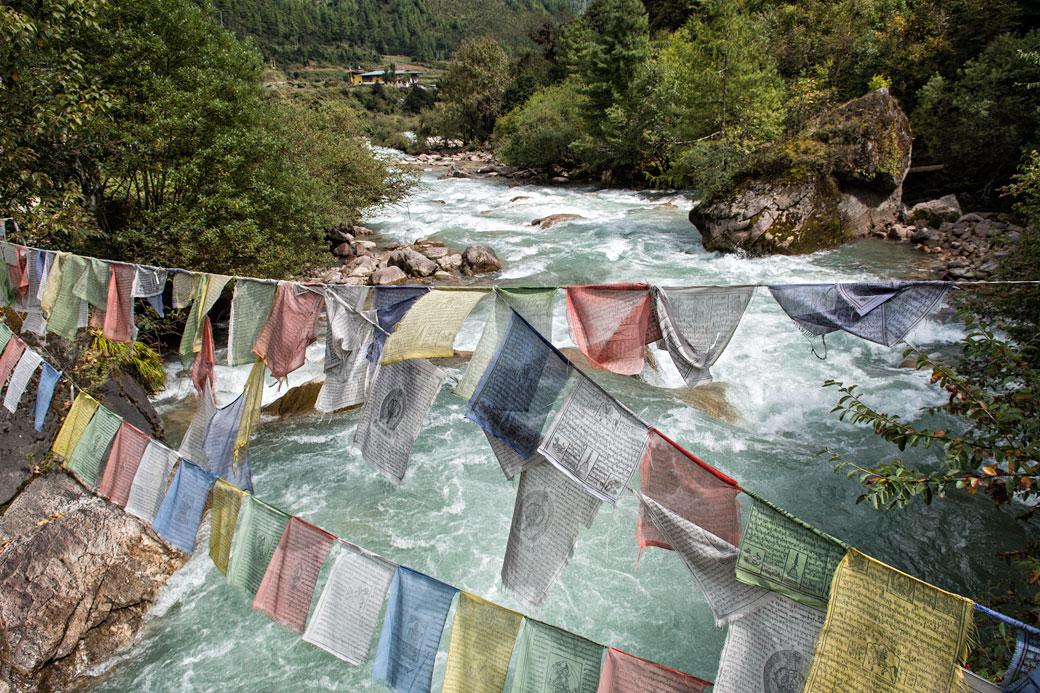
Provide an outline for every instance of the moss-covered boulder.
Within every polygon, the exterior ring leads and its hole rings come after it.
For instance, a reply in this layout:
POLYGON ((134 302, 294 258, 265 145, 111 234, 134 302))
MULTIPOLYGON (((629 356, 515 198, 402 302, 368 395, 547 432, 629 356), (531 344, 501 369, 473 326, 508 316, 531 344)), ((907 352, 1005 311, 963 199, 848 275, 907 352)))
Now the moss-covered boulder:
POLYGON ((699 229, 705 249, 729 252, 743 250, 753 254, 794 254, 811 252, 861 238, 894 222, 901 203, 902 185, 911 160, 911 134, 907 118, 887 89, 880 89, 818 116, 805 131, 793 138, 759 151, 731 187, 703 201, 689 213, 690 221, 699 229))

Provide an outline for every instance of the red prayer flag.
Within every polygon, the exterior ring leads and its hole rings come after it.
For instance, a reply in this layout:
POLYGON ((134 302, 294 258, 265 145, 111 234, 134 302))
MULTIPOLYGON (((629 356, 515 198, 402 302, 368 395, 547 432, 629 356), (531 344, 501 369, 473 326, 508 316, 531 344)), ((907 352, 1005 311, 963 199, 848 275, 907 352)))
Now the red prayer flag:
POLYGON ((98 488, 100 494, 121 507, 125 507, 136 472, 150 440, 149 436, 123 420, 115 438, 98 488))
POLYGON ((103 329, 105 337, 114 341, 128 343, 132 342, 134 337, 133 304, 132 291, 137 269, 132 265, 121 263, 111 263, 109 267, 110 271, 110 278, 107 296, 106 309, 103 315, 103 329))
POLYGON ((284 624, 299 634, 304 632, 311 602, 320 570, 325 558, 337 537, 297 517, 292 517, 284 531, 268 566, 253 602, 253 608, 284 624))
POLYGON ((597 693, 641 693, 645 691, 653 691, 657 693, 704 693, 712 684, 699 678, 648 660, 643 659, 614 648, 609 648, 603 667, 597 693))
MULTIPOLYGON (((740 544, 740 507, 736 497, 741 490, 737 482, 693 456, 655 429, 651 429, 649 441, 643 456, 640 473, 642 493, 691 522, 735 546, 740 544)), ((641 550, 648 546, 673 549, 647 515, 642 505, 639 511, 635 538, 641 550)))
POLYGON ((192 379, 198 392, 203 394, 205 383, 209 383, 211 390, 213 386, 213 375, 215 360, 215 350, 210 319, 208 315, 204 318, 202 336, 202 348, 195 355, 192 367, 192 379))
POLYGON ((636 375, 643 369, 645 345, 662 339, 648 284, 621 284, 577 286, 567 287, 567 314, 572 338, 593 367, 627 375, 636 375))
POLYGON ((28 250, 25 246, 14 245, 17 257, 17 262, 13 265, 8 263, 9 284, 19 299, 25 298, 29 285, 28 260, 28 250))
POLYGON ((306 347, 316 339, 317 324, 324 301, 323 296, 292 282, 279 282, 271 312, 254 345, 253 352, 261 357, 275 379, 281 379, 304 364, 306 347))
POLYGON ((0 388, 3 387, 26 348, 26 344, 16 335, 12 335, 5 348, 0 356, 0 388))

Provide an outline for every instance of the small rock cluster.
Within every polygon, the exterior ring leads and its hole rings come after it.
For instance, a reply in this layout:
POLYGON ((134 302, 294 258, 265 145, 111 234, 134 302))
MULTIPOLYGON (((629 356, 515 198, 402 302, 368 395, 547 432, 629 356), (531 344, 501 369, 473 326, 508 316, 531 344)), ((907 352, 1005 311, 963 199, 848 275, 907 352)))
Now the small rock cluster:
POLYGON ((514 187, 528 181, 542 183, 566 183, 572 181, 569 173, 560 167, 554 166, 547 169, 524 168, 503 164, 495 159, 494 153, 487 151, 475 152, 444 152, 402 156, 402 163, 414 165, 421 168, 447 168, 438 179, 486 177, 500 177, 512 179, 514 187))
POLYGON ((917 204, 904 213, 903 222, 891 225, 886 233, 890 239, 912 242, 919 251, 936 255, 941 262, 940 269, 941 279, 950 280, 988 279, 998 269, 1000 258, 1008 254, 1002 248, 1005 243, 1017 241, 1021 236, 1022 229, 1008 222, 1000 215, 989 213, 963 213, 955 195, 948 195, 941 198, 917 204))
POLYGON ((419 281, 454 282, 461 278, 500 270, 503 264, 490 247, 482 244, 472 244, 460 252, 446 246, 440 241, 422 238, 407 247, 392 241, 381 248, 376 242, 362 237, 374 235, 370 229, 356 225, 348 228, 333 229, 328 236, 330 252, 342 261, 340 266, 330 268, 310 280, 328 284, 387 286, 419 281))

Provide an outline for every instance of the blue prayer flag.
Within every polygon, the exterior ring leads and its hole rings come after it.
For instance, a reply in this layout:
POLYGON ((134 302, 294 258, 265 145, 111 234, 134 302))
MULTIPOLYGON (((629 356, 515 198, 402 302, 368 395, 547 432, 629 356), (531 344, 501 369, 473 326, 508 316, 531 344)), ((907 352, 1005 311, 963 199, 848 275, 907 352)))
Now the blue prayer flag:
POLYGON ((248 455, 235 466, 234 461, 234 448, 247 398, 244 392, 232 402, 216 411, 208 424, 203 443, 203 449, 207 458, 206 469, 217 476, 252 494, 251 471, 248 455))
POLYGON ((430 691, 435 660, 442 632, 454 595, 458 592, 456 588, 400 565, 396 570, 390 589, 388 603, 372 675, 373 679, 387 682, 393 690, 419 693, 430 691))
POLYGON ((167 491, 161 506, 152 524, 154 530, 170 544, 188 553, 193 553, 196 535, 209 491, 216 480, 215 475, 189 462, 182 460, 177 472, 167 491))
POLYGON ((32 413, 37 431, 42 431, 45 418, 49 410, 51 400, 58 381, 62 377, 62 372, 57 370, 47 362, 43 362, 39 378, 37 394, 32 413))
POLYGON ((374 337, 367 354, 367 360, 374 364, 379 363, 386 338, 415 302, 431 289, 423 287, 377 287, 375 291, 373 306, 376 312, 378 325, 381 329, 375 330, 374 337))

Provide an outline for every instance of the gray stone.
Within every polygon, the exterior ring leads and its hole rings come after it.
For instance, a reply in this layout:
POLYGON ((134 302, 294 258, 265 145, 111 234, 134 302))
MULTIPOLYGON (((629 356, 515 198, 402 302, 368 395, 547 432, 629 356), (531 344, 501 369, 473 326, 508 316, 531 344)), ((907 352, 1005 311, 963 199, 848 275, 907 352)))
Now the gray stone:
POLYGON ((959 203, 954 195, 947 195, 938 199, 916 204, 907 212, 906 221, 918 225, 939 226, 944 222, 954 222, 960 219, 962 213, 959 203))
POLYGON ((482 244, 472 244, 466 248, 462 254, 462 274, 471 275, 492 272, 500 270, 503 265, 501 261, 489 246, 482 244))
POLYGON ((433 246, 424 248, 421 252, 428 258, 432 260, 437 260, 451 254, 451 250, 443 246, 433 246))
POLYGON ((449 281, 453 279, 454 275, 448 272, 441 270, 439 270, 434 273, 433 278, 439 281, 449 281))
POLYGON ((533 220, 530 225, 535 226, 539 226, 544 229, 547 229, 557 223, 579 219, 583 219, 584 217, 578 214, 558 213, 533 220))
POLYGON ((404 271, 395 266, 391 266, 375 270, 368 278, 369 284, 375 286, 382 286, 402 284, 406 282, 408 278, 404 271))
POLYGON ((414 250, 406 250, 394 251, 387 260, 388 266, 395 266, 400 268, 412 276, 424 277, 432 275, 437 269, 437 264, 421 253, 414 250))
POLYGON ((969 213, 963 215, 957 219, 957 223, 962 224, 973 224, 978 223, 983 221, 985 219, 977 213, 969 213))
POLYGON ((438 266, 442 269, 449 272, 458 271, 461 267, 463 259, 461 254, 457 253, 454 253, 438 259, 437 262, 438 266))

